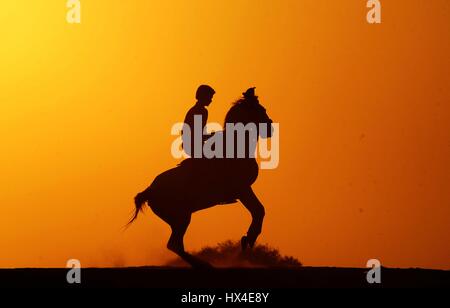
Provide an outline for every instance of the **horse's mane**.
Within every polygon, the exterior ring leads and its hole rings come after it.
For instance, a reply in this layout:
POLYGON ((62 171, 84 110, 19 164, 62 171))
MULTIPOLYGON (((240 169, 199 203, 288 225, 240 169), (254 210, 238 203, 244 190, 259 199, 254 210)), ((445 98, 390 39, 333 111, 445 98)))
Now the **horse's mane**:
POLYGON ((227 113, 225 119, 225 125, 228 123, 237 123, 240 113, 240 109, 242 109, 242 105, 243 101, 240 100, 232 104, 232 106, 227 113))
POLYGON ((240 105, 248 100, 244 99, 246 98, 241 98, 239 99, 232 104, 233 106, 240 105))
POLYGON ((242 97, 243 98, 240 98, 232 104, 232 106, 229 110, 226 115, 225 122, 225 126, 226 124, 227 123, 236 123, 241 121, 242 117, 242 109, 249 107, 252 102, 252 101, 246 98, 242 97))

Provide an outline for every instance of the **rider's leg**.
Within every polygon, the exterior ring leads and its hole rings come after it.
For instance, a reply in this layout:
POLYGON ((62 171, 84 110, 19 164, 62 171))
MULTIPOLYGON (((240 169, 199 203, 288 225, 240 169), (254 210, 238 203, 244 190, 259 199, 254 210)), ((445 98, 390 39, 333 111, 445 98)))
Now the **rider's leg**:
POLYGON ((252 190, 250 186, 249 188, 242 192, 239 199, 243 204, 250 212, 252 216, 252 222, 250 226, 246 237, 243 238, 243 249, 248 245, 251 247, 253 247, 259 235, 261 234, 263 222, 265 214, 265 210, 264 207, 252 190))

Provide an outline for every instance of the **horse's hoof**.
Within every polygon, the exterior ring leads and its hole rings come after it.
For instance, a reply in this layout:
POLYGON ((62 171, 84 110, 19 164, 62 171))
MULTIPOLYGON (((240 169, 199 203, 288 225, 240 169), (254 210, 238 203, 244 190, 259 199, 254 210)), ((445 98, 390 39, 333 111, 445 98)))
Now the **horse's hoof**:
POLYGON ((205 261, 200 260, 196 260, 196 261, 191 263, 191 266, 195 269, 199 269, 204 270, 213 269, 214 267, 209 263, 205 261))
POLYGON ((255 242, 249 240, 248 236, 243 236, 241 240, 241 243, 242 251, 245 251, 250 248, 251 249, 255 246, 255 242))
POLYGON ((192 268, 197 269, 213 269, 214 267, 209 263, 191 255, 191 254, 184 252, 178 255, 183 258, 182 259, 190 265, 191 265, 192 268))
POLYGON ((248 238, 247 236, 243 236, 241 240, 241 243, 242 251, 246 251, 249 247, 249 243, 248 238))

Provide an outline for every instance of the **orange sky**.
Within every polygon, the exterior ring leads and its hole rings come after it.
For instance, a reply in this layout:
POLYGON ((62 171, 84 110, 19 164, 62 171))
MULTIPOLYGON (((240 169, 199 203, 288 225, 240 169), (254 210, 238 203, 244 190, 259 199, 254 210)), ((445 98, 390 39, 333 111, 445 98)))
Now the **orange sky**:
MULTIPOLYGON (((254 188, 266 207, 267 215, 262 240, 312 266, 365 266, 368 259, 377 258, 387 267, 422 267, 450 269, 450 44, 450 2, 446 0, 408 0, 383 1, 382 25, 368 25, 365 19, 366 9, 364 0, 298 0, 158 1, 82 0, 82 25, 68 25, 65 19, 65 0, 31 1, 2 1, 0 12, 0 171, 0 267, 61 267, 71 258, 80 259, 83 266, 158 265, 172 255, 164 249, 170 229, 150 212, 125 233, 121 230, 133 207, 132 198, 149 184, 157 174, 176 165, 170 153, 172 124, 183 120, 186 111, 194 102, 195 88, 202 83, 210 84, 218 91, 210 110, 210 121, 222 122, 229 105, 246 88, 256 85, 261 101, 273 119, 281 124, 281 159, 279 169, 262 172, 254 188)), ((251 217, 239 203, 235 206, 215 208, 195 215, 186 237, 187 249, 196 249, 228 239, 239 239, 247 229, 251 217)))

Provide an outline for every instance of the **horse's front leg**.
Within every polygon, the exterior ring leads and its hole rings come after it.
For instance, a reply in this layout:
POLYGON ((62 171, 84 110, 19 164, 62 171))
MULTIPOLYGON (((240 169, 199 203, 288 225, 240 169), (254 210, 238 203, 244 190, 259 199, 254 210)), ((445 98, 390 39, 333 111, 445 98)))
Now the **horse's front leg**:
POLYGON ((252 222, 249 228, 247 235, 242 238, 242 248, 245 250, 248 246, 253 247, 255 244, 258 237, 262 231, 262 227, 265 214, 265 210, 264 207, 257 197, 253 191, 251 187, 249 187, 241 193, 241 195, 239 199, 243 204, 250 212, 252 216, 252 222))

